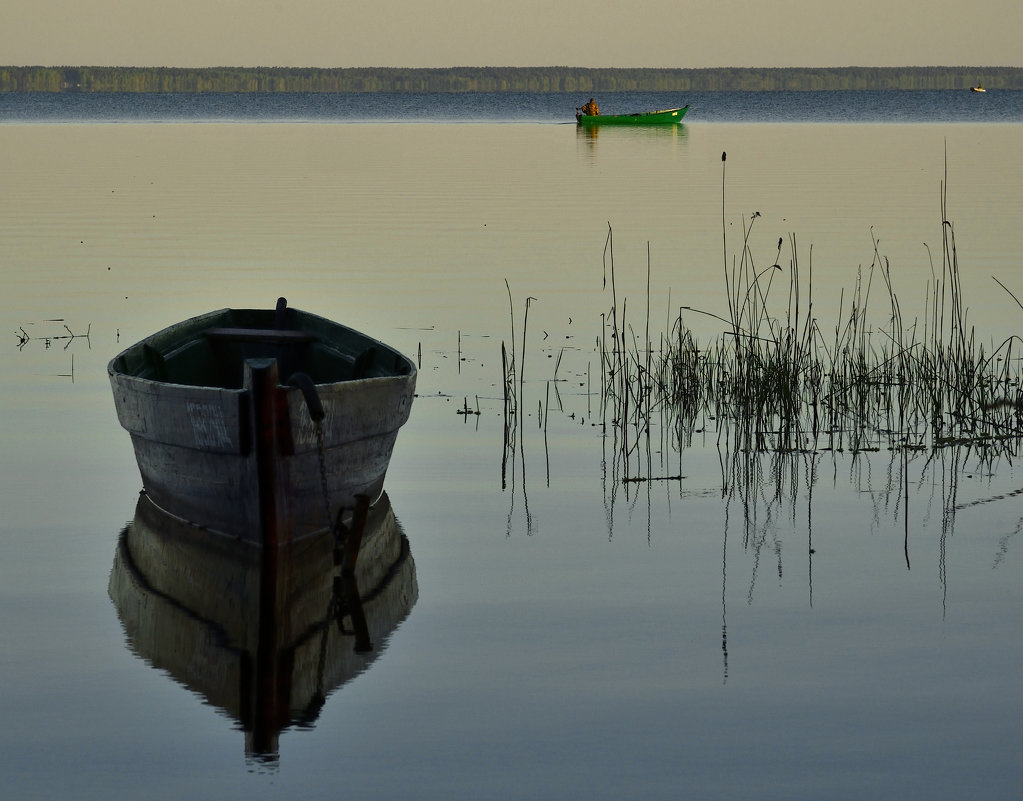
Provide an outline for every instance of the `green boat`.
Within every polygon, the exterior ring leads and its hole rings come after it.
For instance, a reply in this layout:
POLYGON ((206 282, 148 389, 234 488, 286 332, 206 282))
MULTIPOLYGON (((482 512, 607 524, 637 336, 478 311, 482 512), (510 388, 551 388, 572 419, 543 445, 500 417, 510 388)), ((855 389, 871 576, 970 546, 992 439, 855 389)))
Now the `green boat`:
POLYGON ((690 107, 687 105, 683 107, 655 111, 616 115, 587 115, 580 113, 576 114, 577 123, 581 126, 612 125, 638 125, 661 124, 679 124, 690 107))

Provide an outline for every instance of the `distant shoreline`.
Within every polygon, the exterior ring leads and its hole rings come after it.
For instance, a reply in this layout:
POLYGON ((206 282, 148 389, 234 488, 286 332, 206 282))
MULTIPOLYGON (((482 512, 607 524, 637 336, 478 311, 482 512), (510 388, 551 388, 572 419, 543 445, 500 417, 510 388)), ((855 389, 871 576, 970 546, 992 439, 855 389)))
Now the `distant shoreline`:
POLYGON ((1023 90, 1023 67, 943 67, 743 68, 660 69, 541 67, 368 68, 229 68, 0 66, 0 92, 137 92, 141 93, 348 92, 468 93, 497 92, 559 93, 580 95, 619 92, 805 91, 854 90, 967 90, 980 84, 989 90, 1023 90))

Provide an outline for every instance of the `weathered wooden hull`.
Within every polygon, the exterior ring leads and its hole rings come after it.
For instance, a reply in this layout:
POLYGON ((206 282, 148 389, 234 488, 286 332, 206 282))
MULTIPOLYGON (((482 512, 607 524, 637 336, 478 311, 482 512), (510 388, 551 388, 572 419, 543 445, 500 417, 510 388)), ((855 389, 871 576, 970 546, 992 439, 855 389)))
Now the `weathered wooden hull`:
POLYGON ((134 517, 119 537, 108 589, 132 650, 231 718, 244 733, 248 758, 271 763, 277 759, 279 733, 292 725, 311 726, 327 696, 370 667, 400 622, 408 616, 418 597, 416 572, 407 541, 386 494, 368 511, 358 558, 351 575, 334 566, 332 537, 309 537, 287 549, 253 549, 164 514, 142 493, 134 517))
POLYGON ((579 125, 585 127, 593 126, 626 125, 676 124, 680 123, 690 107, 687 105, 683 107, 649 112, 619 115, 585 115, 577 113, 576 118, 579 125))
POLYGON ((416 382, 416 366, 400 353, 353 330, 298 310, 287 309, 285 334, 275 327, 275 312, 257 310, 221 310, 180 323, 143 340, 111 360, 108 370, 120 424, 130 433, 144 487, 154 503, 171 514, 201 526, 258 545, 280 545, 327 528, 341 507, 352 508, 358 495, 367 495, 371 503, 380 495, 397 434, 409 415, 416 382), (289 381, 295 372, 309 376, 324 414, 320 423, 314 422, 306 395, 289 381), (355 368, 359 359, 372 350, 372 366, 355 368))

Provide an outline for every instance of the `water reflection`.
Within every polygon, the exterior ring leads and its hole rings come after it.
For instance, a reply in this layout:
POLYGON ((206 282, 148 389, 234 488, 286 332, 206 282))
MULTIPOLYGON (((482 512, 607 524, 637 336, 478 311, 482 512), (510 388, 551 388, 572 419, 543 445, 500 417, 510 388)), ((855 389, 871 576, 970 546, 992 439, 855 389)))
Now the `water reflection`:
POLYGON ((335 566, 333 542, 327 538, 310 539, 273 551, 243 546, 166 515, 142 493, 134 517, 119 537, 108 588, 132 651, 230 716, 245 733, 246 757, 258 765, 277 766, 279 733, 291 726, 308 727, 315 722, 327 696, 371 665, 394 630, 409 614, 418 597, 415 566, 405 536, 385 493, 369 513, 354 574, 348 576, 335 566))
MULTIPOLYGON (((951 551, 957 532, 975 547, 987 539, 989 572, 1001 569, 1023 529, 1023 518, 1006 503, 1023 494, 1011 481, 1012 466, 1021 453, 1018 439, 984 447, 962 443, 928 450, 907 447, 855 452, 815 450, 761 451, 731 447, 725 435, 716 448, 720 469, 720 549, 721 678, 727 684, 730 676, 729 623, 733 605, 752 607, 777 603, 779 588, 788 585, 793 601, 802 593, 804 609, 815 610, 815 592, 822 588, 826 605, 833 605, 848 574, 892 577, 903 588, 931 587, 928 597, 943 623, 965 594, 975 589, 977 562, 963 547, 951 551), (985 520, 972 514, 963 522, 962 513, 986 505, 999 505, 985 520), (863 536, 870 538, 870 548, 863 550, 863 536), (1003 532, 992 542, 991 531, 1003 532)), ((603 492, 609 539, 614 536, 619 506, 630 516, 645 501, 648 543, 653 519, 651 497, 676 496, 691 510, 697 509, 703 489, 690 490, 686 475, 666 475, 665 464, 646 439, 641 445, 647 468, 643 478, 625 477, 614 455, 602 462, 603 492)), ((674 454, 679 464, 709 450, 698 448, 674 454)), ((871 590, 879 595, 894 591, 878 582, 871 590)), ((616 429, 606 438, 613 452, 616 429)))
POLYGON ((599 138, 605 141, 638 140, 646 141, 655 140, 670 140, 676 143, 685 143, 689 133, 686 124, 675 125, 630 125, 616 126, 576 126, 576 134, 577 142, 595 147, 599 138))

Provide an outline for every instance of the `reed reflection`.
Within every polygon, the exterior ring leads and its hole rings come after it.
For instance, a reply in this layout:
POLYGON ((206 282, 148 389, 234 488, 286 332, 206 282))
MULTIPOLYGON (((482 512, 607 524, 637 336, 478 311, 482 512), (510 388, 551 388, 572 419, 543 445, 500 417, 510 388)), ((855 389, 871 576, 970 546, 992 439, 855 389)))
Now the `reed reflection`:
MULTIPOLYGON (((511 318, 510 351, 502 341, 503 434, 503 441, 501 467, 501 491, 510 490, 510 500, 506 523, 506 536, 510 537, 514 526, 516 490, 516 470, 521 471, 521 489, 527 535, 532 536, 536 531, 534 518, 530 510, 527 490, 524 422, 525 418, 520 409, 520 404, 525 400, 525 345, 528 326, 530 305, 537 299, 529 295, 524 301, 522 330, 520 337, 521 351, 516 350, 515 308, 511 288, 506 278, 505 282, 511 318)), ((538 420, 542 426, 545 419, 542 404, 538 409, 538 420)))
POLYGON ((259 766, 276 768, 280 732, 290 727, 312 727, 328 696, 370 666, 419 598, 415 567, 406 538, 386 494, 368 511, 357 560, 350 572, 338 564, 332 537, 308 538, 278 549, 258 549, 211 533, 165 514, 141 493, 134 517, 119 536, 108 588, 131 651, 232 718, 244 732, 246 758, 259 766))

